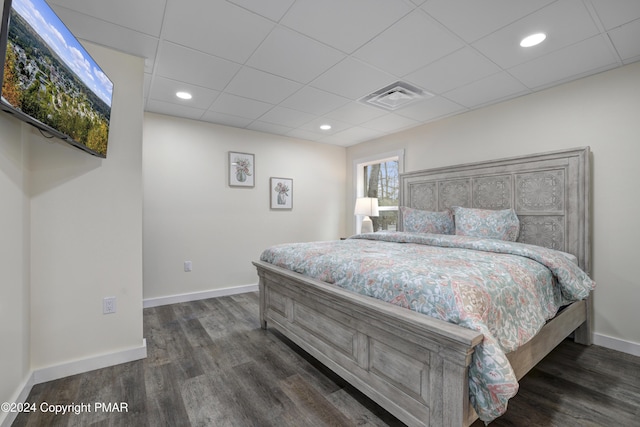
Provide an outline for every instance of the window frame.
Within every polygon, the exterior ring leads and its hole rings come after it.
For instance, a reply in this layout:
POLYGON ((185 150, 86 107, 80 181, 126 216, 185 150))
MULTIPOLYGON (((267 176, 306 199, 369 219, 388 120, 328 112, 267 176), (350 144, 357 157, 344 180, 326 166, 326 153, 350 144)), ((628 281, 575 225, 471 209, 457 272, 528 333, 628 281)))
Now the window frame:
MULTIPOLYGON (((364 197, 364 167, 369 165, 391 161, 398 161, 398 174, 402 174, 404 171, 404 149, 400 149, 353 160, 353 175, 354 186, 353 197, 350 212, 353 213, 353 208, 358 197, 364 197)), ((361 228, 362 218, 354 215, 354 229, 356 230, 356 234, 360 233, 361 228)), ((399 207, 389 206, 381 206, 378 210, 397 211, 399 207)))

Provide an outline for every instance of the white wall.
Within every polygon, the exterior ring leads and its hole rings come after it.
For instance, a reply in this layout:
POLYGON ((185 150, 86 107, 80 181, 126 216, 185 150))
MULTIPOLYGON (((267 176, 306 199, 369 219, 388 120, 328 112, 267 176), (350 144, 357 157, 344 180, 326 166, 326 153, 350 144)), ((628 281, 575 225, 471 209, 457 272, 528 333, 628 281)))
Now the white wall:
POLYGON ((31 179, 31 361, 33 370, 142 345, 142 126, 143 114, 142 97, 144 60, 89 44, 87 49, 114 83, 114 92, 107 159, 99 159, 55 140, 45 140, 35 131, 31 132, 29 142, 30 155, 28 167, 31 179), (102 299, 114 295, 117 299, 117 314, 102 315, 102 299))
MULTIPOLYGON (((617 346, 624 351, 625 341, 633 352, 640 350, 640 316, 637 305, 640 300, 640 277, 636 267, 640 237, 640 221, 636 218, 640 208, 639 190, 640 170, 640 62, 533 94, 348 148, 347 159, 349 165, 355 158, 401 148, 405 149, 405 171, 410 171, 590 145, 592 151, 593 191, 593 275, 598 285, 594 296, 596 342, 607 343, 607 336, 618 340, 617 346)), ((351 171, 347 180, 352 183, 351 171)), ((348 203, 353 194, 347 194, 348 203)))
MULTIPOLYGON (((13 402, 26 397, 33 383, 123 361, 123 357, 143 355, 142 313, 142 98, 144 60, 88 44, 87 49, 115 83, 108 159, 98 159, 54 139, 46 138, 32 127, 4 113, 0 115, 0 287, 0 402, 13 402), (102 299, 106 296, 117 296, 117 314, 102 315, 102 299)), ((16 414, 0 412, 0 425, 8 424, 16 414)))
MULTIPOLYGON (((12 401, 18 387, 26 378, 30 369, 29 334, 30 324, 29 313, 29 203, 27 193, 28 179, 25 175, 23 165, 27 154, 22 139, 23 128, 19 122, 5 114, 0 114, 0 273, 0 402, 12 401)), ((0 423, 4 414, 0 412, 0 423)))
POLYGON ((257 276, 251 261, 258 259, 262 250, 271 245, 286 242, 336 239, 343 235, 345 228, 345 213, 344 209, 346 165, 344 148, 150 113, 145 113, 143 166, 144 174, 144 300, 256 284, 257 276), (252 153, 255 157, 255 188, 228 187, 228 151, 252 153), (293 210, 270 210, 269 177, 293 178, 293 210), (193 271, 185 274, 183 264, 187 260, 192 261, 193 271))

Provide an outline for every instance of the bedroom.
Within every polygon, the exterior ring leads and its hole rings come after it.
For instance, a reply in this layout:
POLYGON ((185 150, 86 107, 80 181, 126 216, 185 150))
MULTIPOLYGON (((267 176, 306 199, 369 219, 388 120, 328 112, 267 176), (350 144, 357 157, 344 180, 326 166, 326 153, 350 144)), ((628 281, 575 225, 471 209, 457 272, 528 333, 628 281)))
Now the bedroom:
POLYGON ((84 154, 50 142, 6 115, 2 115, 0 193, 3 199, 2 294, 3 355, 0 376, 0 401, 11 400, 36 376, 36 382, 65 375, 69 370, 90 369, 119 355, 135 357, 143 350, 142 300, 256 284, 255 272, 250 264, 266 245, 282 241, 335 239, 353 232, 352 161, 404 148, 406 171, 590 145, 593 155, 593 245, 594 277, 598 283, 595 299, 595 343, 639 355, 638 315, 634 305, 640 298, 640 287, 633 269, 635 243, 640 239, 640 230, 634 214, 639 208, 634 184, 640 177, 636 164, 639 156, 640 67, 636 63, 358 145, 343 148, 149 113, 142 115, 142 94, 145 61, 93 45, 90 52, 109 67, 109 75, 120 84, 123 109, 118 113, 111 159, 101 164, 84 154), (225 183, 227 152, 235 149, 255 154, 257 179, 255 189, 229 189, 225 183), (286 212, 270 211, 264 187, 272 176, 292 177, 294 185, 294 209, 286 212), (115 294, 118 298, 117 316, 101 315, 102 298, 115 294), (222 232, 224 247, 212 249, 209 241, 216 238, 222 232), (183 261, 193 260, 193 272, 183 272, 183 261), (320 173, 308 174, 308 165, 322 165, 320 173), (209 218, 221 218, 213 230, 209 218))

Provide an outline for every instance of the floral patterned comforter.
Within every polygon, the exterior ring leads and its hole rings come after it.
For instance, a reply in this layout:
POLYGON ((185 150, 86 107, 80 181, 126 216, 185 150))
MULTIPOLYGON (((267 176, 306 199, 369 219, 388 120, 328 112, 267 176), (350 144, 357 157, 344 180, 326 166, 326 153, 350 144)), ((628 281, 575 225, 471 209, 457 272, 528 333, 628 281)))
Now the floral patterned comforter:
POLYGON ((482 421, 491 421, 505 412, 508 400, 518 392, 518 382, 505 354, 514 350, 532 338, 562 305, 587 297, 596 284, 577 265, 572 255, 536 246, 498 240, 462 236, 396 232, 381 232, 354 236, 344 241, 301 243, 273 246, 262 253, 261 260, 355 292, 373 297, 478 331, 484 335, 484 340, 475 350, 469 372, 470 401, 482 421))

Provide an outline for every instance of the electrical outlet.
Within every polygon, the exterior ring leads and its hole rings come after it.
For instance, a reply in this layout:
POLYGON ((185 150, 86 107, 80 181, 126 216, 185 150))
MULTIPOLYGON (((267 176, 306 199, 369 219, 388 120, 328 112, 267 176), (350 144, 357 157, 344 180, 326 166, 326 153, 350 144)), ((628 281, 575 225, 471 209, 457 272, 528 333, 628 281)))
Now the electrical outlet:
POLYGON ((191 272, 192 270, 192 261, 185 261, 184 264, 184 271, 187 272, 191 272))
POLYGON ((107 314, 116 313, 116 297, 105 297, 103 300, 103 314, 107 314))

